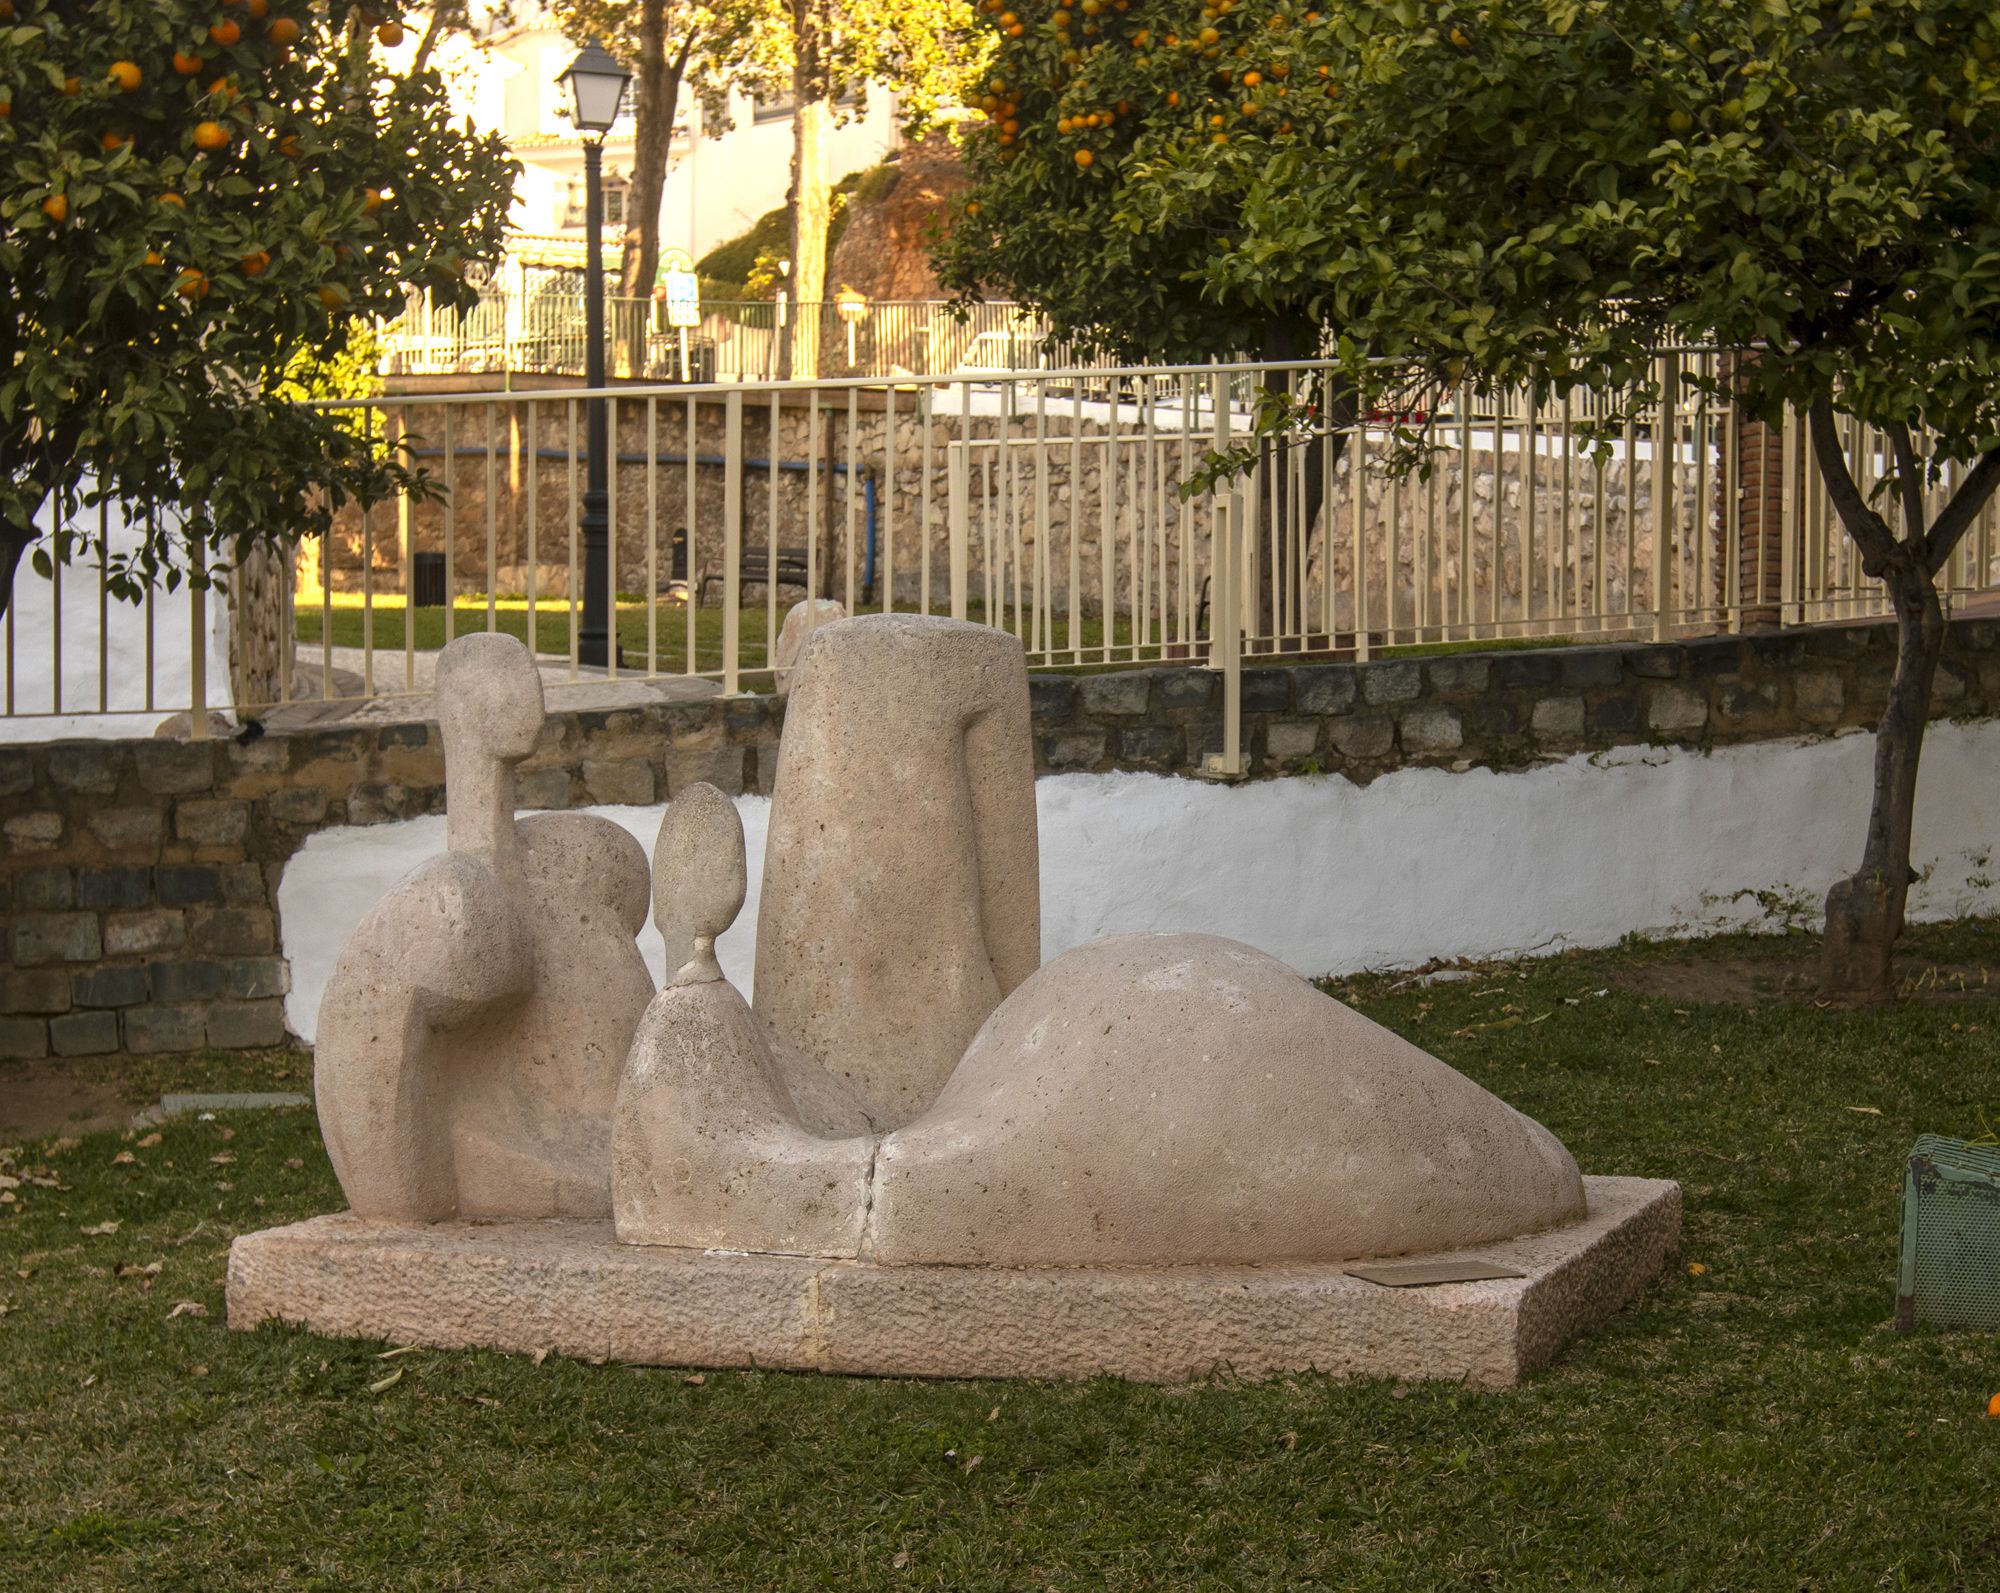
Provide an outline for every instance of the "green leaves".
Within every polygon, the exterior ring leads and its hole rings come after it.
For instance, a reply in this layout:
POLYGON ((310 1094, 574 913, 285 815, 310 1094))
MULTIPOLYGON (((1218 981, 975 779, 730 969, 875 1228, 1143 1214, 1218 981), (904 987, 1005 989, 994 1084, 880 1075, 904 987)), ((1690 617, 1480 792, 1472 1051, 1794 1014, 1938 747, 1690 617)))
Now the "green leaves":
POLYGON ((378 71, 365 30, 348 44, 311 18, 297 53, 278 50, 268 32, 290 6, 278 4, 265 21, 239 16, 240 41, 224 47, 208 39, 215 8, 188 0, 89 8, 88 27, 53 0, 14 0, 23 25, 0 32, 0 84, 12 84, 12 114, 0 122, 0 375, 0 554, 12 560, 45 500, 70 516, 110 496, 160 528, 135 565, 142 576, 184 563, 188 535, 220 548, 315 532, 349 495, 380 492, 390 478, 332 419, 278 396, 278 375, 321 386, 350 344, 359 317, 398 309, 407 283, 421 278, 448 299, 470 297, 461 279, 425 275, 438 260, 497 257, 514 168, 498 141, 453 129, 436 75, 401 81, 378 71), (127 93, 107 78, 114 59, 138 65, 141 84, 127 93), (172 52, 194 48, 204 59, 200 73, 176 72, 172 52))

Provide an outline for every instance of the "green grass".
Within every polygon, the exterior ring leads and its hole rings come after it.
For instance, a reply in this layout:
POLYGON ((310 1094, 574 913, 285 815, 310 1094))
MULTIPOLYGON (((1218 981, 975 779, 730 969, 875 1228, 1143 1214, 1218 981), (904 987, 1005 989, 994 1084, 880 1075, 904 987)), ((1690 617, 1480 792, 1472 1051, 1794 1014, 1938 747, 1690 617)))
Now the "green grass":
MULTIPOLYGON (((1555 1128, 1588 1169, 1680 1178, 1688 1196, 1683 1255, 1633 1309, 1520 1388, 1497 1393, 1296 1376, 1257 1386, 912 1382, 586 1365, 475 1353, 406 1354, 273 1328, 236 1336, 222 1326, 224 1257, 231 1234, 333 1208, 339 1197, 308 1111, 173 1124, 152 1148, 112 1133, 12 1152, 12 1175, 49 1171, 65 1188, 24 1183, 0 1213, 1 1587, 860 1588, 1820 1589, 2000 1587, 2000 1425, 1982 1413, 2000 1382, 2000 1347, 1989 1337, 1890 1331, 1900 1161, 1919 1130, 1973 1133, 2000 1108, 2000 1007, 1989 997, 1853 1015, 1822 1012, 1784 993, 1803 943, 1780 939, 1566 957, 1426 989, 1370 977, 1341 992, 1555 1128), (1678 993, 1749 960, 1753 1004, 1703 1005, 1678 993)), ((1984 922, 1915 935, 1913 951, 1946 964, 2000 962, 2000 926, 1984 922)), ((198 1060, 181 1087, 213 1082, 198 1060)))
MULTIPOLYGON (((655 621, 658 670, 677 674, 686 668, 688 608, 680 602, 660 602, 655 621)), ((630 668, 644 669, 648 657, 647 606, 643 599, 622 595, 616 609, 618 634, 630 668)), ((695 609, 695 655, 697 671, 716 672, 722 668, 724 611, 716 606, 695 609)), ((761 604, 739 611, 739 667, 745 671, 763 668, 768 658, 767 611, 761 604)), ((401 654, 409 612, 397 596, 376 599, 371 645, 383 654, 401 654)), ((535 649, 541 653, 562 655, 570 648, 570 623, 566 606, 538 604, 535 617, 535 649)), ((358 648, 364 646, 364 613, 351 597, 331 609, 331 638, 335 646, 358 648)), ((446 645, 446 611, 441 606, 414 610, 414 648, 420 651, 434 651, 446 645)), ((458 598, 451 614, 454 636, 487 629, 487 602, 480 596, 458 598)), ((514 597, 496 600, 493 628, 526 641, 528 637, 525 600, 514 597)), ((324 611, 302 598, 297 613, 297 638, 307 648, 319 646, 326 631, 324 611)), ((1103 646, 1103 625, 1099 618, 1084 617, 1077 629, 1086 652, 1103 646)), ((1070 645, 1067 615, 1058 615, 1050 623, 1050 647, 1057 656, 1070 645)), ((1114 621, 1114 646, 1130 645, 1130 625, 1122 618, 1114 621)), ((969 604, 968 617, 984 622, 984 604, 969 604)), ((768 679, 745 682, 750 690, 769 690, 768 679)), ((315 664, 309 651, 301 657, 301 668, 310 673, 315 664)), ((855 613, 879 613, 881 605, 856 605, 855 613)), ((1015 616, 1010 608, 1002 617, 1011 627, 1015 616)))

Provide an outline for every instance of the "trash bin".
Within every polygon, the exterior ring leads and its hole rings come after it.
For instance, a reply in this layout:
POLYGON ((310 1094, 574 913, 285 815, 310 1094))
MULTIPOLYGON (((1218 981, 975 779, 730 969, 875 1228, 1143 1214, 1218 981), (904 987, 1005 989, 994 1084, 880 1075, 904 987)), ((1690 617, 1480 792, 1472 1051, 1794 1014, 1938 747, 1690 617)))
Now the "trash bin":
POLYGON ((412 588, 410 599, 412 607, 445 607, 448 600, 446 581, 446 558, 442 552, 416 552, 413 557, 412 588))

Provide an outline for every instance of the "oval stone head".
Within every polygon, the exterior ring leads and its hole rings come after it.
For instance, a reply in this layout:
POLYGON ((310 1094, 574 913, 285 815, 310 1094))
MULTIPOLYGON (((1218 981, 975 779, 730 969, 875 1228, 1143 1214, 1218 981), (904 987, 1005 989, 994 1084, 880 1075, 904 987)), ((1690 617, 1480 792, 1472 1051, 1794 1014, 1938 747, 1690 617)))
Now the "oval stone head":
POLYGON ((663 937, 670 980, 700 963, 702 978, 720 978, 713 956, 713 941, 733 924, 743 905, 747 890, 746 850, 741 819, 729 797, 709 783, 695 783, 671 800, 663 816, 654 849, 652 878, 655 921, 663 937))

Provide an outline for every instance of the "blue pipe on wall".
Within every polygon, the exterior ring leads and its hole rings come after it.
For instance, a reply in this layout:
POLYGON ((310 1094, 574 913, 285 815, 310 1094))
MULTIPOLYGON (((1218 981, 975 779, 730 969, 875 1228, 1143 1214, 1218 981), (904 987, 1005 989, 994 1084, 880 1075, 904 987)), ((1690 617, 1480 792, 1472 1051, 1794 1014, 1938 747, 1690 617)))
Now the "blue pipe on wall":
MULTIPOLYGON (((878 514, 877 485, 873 471, 864 467, 859 470, 864 494, 865 532, 863 588, 865 600, 872 601, 875 578, 878 514)), ((846 474, 850 467, 843 461, 828 461, 816 467, 810 461, 778 461, 775 465, 766 458, 744 458, 744 468, 805 474, 817 468, 832 473, 846 474)), ((649 456, 651 464, 687 465, 690 458, 685 454, 661 453, 649 456)), ((571 456, 568 449, 537 448, 534 457, 543 460, 568 460, 571 456)), ((725 467, 728 462, 725 455, 698 454, 692 460, 697 466, 725 467)), ((621 451, 616 457, 619 464, 648 464, 649 455, 639 451, 621 451)), ((445 458, 442 448, 420 448, 408 450, 413 458, 445 458)), ((455 458, 486 459, 487 450, 458 448, 452 451, 455 458)))

